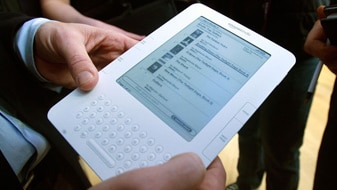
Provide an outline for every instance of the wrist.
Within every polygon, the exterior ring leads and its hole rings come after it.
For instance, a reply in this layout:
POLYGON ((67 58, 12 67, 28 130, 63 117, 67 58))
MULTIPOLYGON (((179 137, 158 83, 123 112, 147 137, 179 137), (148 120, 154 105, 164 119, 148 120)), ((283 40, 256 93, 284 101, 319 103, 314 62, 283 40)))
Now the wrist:
POLYGON ((34 38, 37 31, 41 25, 47 22, 48 22, 52 21, 44 18, 35 18, 23 24, 23 25, 18 31, 16 35, 15 42, 14 46, 15 45, 19 55, 27 69, 39 80, 42 82, 47 82, 47 81, 38 71, 35 64, 34 55, 34 38))

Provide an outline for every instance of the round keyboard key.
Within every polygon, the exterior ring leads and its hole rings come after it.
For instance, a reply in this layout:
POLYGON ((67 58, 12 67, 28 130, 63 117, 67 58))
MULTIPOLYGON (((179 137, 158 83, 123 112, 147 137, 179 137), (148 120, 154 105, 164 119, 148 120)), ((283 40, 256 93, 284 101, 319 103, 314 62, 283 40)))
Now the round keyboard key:
POLYGON ((132 139, 131 144, 134 146, 138 145, 140 142, 141 141, 137 138, 133 138, 135 139, 132 139))
POLYGON ((109 112, 105 112, 103 115, 104 118, 109 118, 111 115, 111 113, 109 112))
POLYGON ((87 118, 83 120, 82 119, 82 124, 85 125, 86 125, 91 121, 87 118))
POLYGON ((96 137, 94 138, 99 138, 103 135, 102 134, 101 132, 97 132, 97 134, 96 132, 94 136, 96 137))
POLYGON ((124 135, 125 139, 126 137, 127 139, 132 137, 132 132, 131 131, 127 131, 124 135))
POLYGON ((146 138, 147 136, 147 132, 143 131, 140 133, 139 132, 139 137, 142 138, 146 138))
POLYGON ((81 112, 77 113, 75 117, 79 119, 80 118, 84 115, 82 114, 84 113, 81 112))
POLYGON ((88 128, 89 131, 94 131, 96 128, 96 126, 94 125, 90 125, 88 128))
POLYGON ((111 105, 111 110, 112 112, 116 112, 118 110, 118 106, 114 105, 112 107, 111 105))
POLYGON ((97 113, 95 112, 93 112, 89 114, 90 119, 91 118, 95 118, 97 115, 97 113))
POLYGON ((151 138, 147 140, 147 145, 149 146, 153 146, 155 144, 155 140, 152 138, 151 138))
POLYGON ((150 153, 147 157, 148 160, 151 161, 155 160, 156 158, 156 154, 152 153, 150 153))
POLYGON ((117 153, 116 155, 116 159, 119 161, 120 161, 124 159, 124 154, 120 152, 121 153, 117 153))
POLYGON ((116 142, 117 144, 118 145, 123 145, 124 143, 124 139, 120 138, 119 139, 118 138, 116 142))
POLYGON ((109 134, 109 137, 113 139, 114 138, 117 136, 117 132, 113 131, 109 134))
POLYGON ((108 145, 109 143, 109 139, 103 139, 101 143, 103 145, 108 145))
POLYGON ((114 153, 117 149, 117 146, 115 145, 110 145, 108 149, 108 150, 110 153, 114 153))
POLYGON ((104 123, 104 119, 102 118, 100 118, 96 120, 96 124, 99 125, 103 124, 104 123))
POLYGON ((83 110, 84 112, 88 112, 90 109, 89 105, 88 107, 87 105, 83 110))
POLYGON ((131 130, 135 132, 137 132, 140 128, 138 124, 134 124, 133 126, 132 124, 131 130))
POLYGON ((99 96, 98 97, 99 100, 104 100, 105 98, 105 96, 103 95, 101 95, 99 96))
POLYGON ((110 123, 113 125, 117 124, 118 120, 115 118, 111 118, 110 123))
POLYGON ((74 127, 74 131, 78 132, 79 131, 83 128, 79 125, 78 125, 74 127))
POLYGON ((111 101, 109 100, 105 100, 104 103, 105 106, 111 106, 111 101))
POLYGON ((125 154, 126 153, 130 153, 132 151, 132 147, 128 145, 129 146, 125 146, 124 149, 125 154))
POLYGON ((132 165, 132 162, 130 160, 126 160, 123 165, 125 169, 129 169, 132 165))
POLYGON ((136 153, 134 153, 131 155, 131 159, 134 161, 136 161, 140 159, 140 154, 136 153))
POLYGON ((110 126, 108 125, 104 125, 102 128, 103 131, 105 132, 109 130, 110 128, 110 126))
POLYGON ((98 101, 94 100, 89 104, 92 106, 96 106, 98 103, 98 101))
POLYGON ((161 146, 159 145, 155 147, 155 151, 156 153, 160 153, 163 152, 164 149, 163 146, 161 146))
POLYGON ((97 109, 98 112, 103 112, 104 111, 104 107, 103 106, 99 106, 97 109))
POLYGON ((139 167, 142 168, 147 167, 148 166, 148 162, 144 160, 145 161, 141 161, 139 164, 139 167))
POLYGON ((124 171, 124 169, 122 168, 117 168, 116 171, 116 175, 119 175, 123 173, 124 171))
POLYGON ((117 115, 118 118, 123 118, 125 115, 125 113, 123 112, 119 112, 117 115))
POLYGON ((169 161, 172 157, 172 155, 168 153, 164 154, 163 158, 165 161, 169 161))
POLYGON ((125 126, 123 125, 118 125, 117 127, 117 131, 121 131, 120 132, 124 130, 125 128, 125 126))
POLYGON ((148 151, 148 147, 146 146, 141 146, 139 149, 140 152, 143 153, 147 152, 148 151))
POLYGON ((88 132, 85 131, 81 133, 80 137, 82 138, 86 138, 88 136, 88 132))
POLYGON ((130 118, 127 118, 127 120, 126 118, 124 122, 126 125, 130 125, 132 123, 132 119, 130 118))

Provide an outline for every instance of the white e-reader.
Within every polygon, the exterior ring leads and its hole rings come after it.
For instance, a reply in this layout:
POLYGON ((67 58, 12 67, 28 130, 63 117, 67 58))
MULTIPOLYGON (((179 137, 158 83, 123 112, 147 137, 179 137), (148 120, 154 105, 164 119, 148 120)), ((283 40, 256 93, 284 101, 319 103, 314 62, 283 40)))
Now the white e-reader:
POLYGON ((47 117, 69 143, 97 174, 103 180, 120 174, 133 169, 157 165, 164 163, 174 156, 186 152, 193 152, 199 155, 205 166, 208 166, 286 75, 295 63, 295 57, 290 52, 234 21, 202 4, 193 4, 156 30, 123 54, 99 72, 99 82, 93 90, 86 92, 76 89, 51 108, 47 117))

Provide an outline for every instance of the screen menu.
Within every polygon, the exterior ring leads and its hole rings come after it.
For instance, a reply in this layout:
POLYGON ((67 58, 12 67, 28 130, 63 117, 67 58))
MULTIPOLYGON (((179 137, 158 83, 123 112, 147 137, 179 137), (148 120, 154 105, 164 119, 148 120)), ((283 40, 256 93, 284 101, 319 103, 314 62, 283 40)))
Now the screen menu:
POLYGON ((206 125, 215 115, 238 91, 261 66, 270 58, 270 54, 264 51, 216 24, 203 17, 199 17, 132 68, 121 76, 117 82, 138 100, 187 141, 191 141, 206 125))

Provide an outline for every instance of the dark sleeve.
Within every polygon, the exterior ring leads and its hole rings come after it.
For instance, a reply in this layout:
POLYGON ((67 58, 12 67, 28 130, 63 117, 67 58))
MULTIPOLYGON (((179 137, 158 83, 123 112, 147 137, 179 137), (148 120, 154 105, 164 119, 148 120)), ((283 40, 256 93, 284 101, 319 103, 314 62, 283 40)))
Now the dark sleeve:
MULTIPOLYGON (((42 118, 47 122, 46 115, 49 106, 56 102, 52 102, 55 93, 44 88, 39 81, 38 81, 29 73, 15 49, 14 44, 15 35, 19 29, 24 23, 32 18, 27 16, 13 13, 0 13, 0 90, 0 104, 12 113, 12 115, 19 116, 21 120, 32 126, 36 130, 41 133, 45 132, 47 131, 41 131, 37 128, 44 122, 41 122, 42 118)), ((42 125, 40 129, 43 129, 42 125)))
POLYGON ((10 48, 14 48, 13 45, 14 38, 16 33, 21 26, 27 21, 33 18, 31 17, 15 13, 1 12, 0 13, 0 39, 4 46, 10 48))
MULTIPOLYGON (((22 63, 21 60, 15 51, 13 44, 16 33, 21 26, 27 21, 31 19, 31 17, 10 13, 0 13, 0 90, 0 105, 11 114, 27 124, 48 139, 53 149, 57 151, 62 158, 58 158, 66 161, 69 166, 69 172, 71 175, 78 189, 87 189, 90 184, 78 161, 78 155, 69 145, 54 127, 50 123, 47 118, 47 113, 50 107, 58 101, 64 95, 56 93, 45 88, 31 75, 22 63)), ((0 166, 0 173, 2 172, 0 166)))

